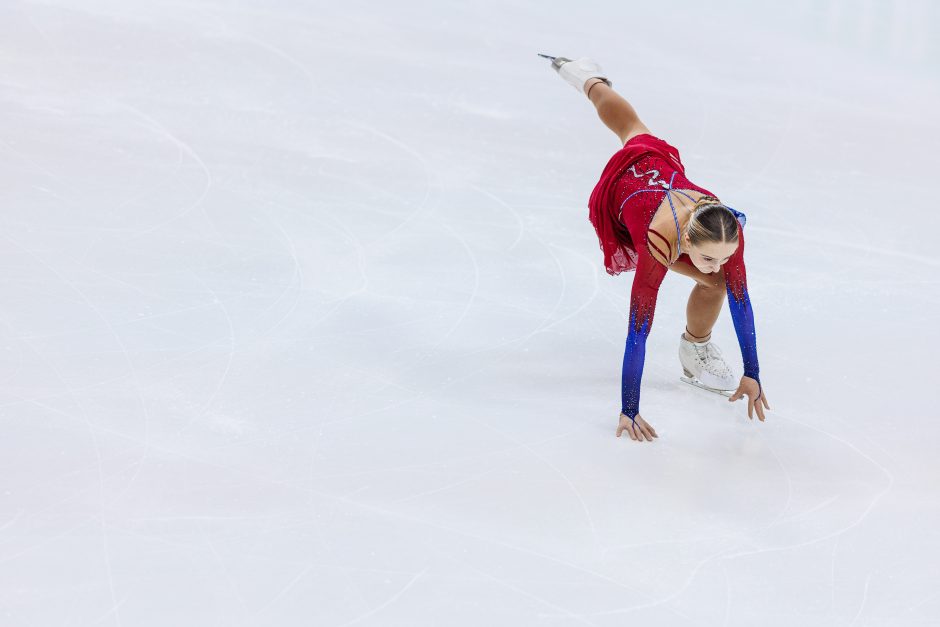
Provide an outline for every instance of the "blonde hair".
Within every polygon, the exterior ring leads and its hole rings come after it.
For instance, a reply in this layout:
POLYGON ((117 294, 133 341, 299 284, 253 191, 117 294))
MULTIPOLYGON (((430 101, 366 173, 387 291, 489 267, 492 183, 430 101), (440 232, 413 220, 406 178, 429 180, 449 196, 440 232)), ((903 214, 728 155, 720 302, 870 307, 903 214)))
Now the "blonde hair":
POLYGON ((687 226, 687 232, 690 243, 695 246, 705 243, 712 243, 737 242, 739 225, 736 217, 729 208, 720 203, 718 198, 711 196, 702 196, 695 204, 687 226))

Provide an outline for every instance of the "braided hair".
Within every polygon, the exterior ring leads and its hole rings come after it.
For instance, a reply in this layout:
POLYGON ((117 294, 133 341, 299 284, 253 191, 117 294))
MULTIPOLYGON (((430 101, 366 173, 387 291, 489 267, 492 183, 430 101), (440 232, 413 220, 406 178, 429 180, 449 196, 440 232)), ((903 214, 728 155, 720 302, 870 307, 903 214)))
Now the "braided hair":
POLYGON ((715 197, 709 196, 703 196, 696 202, 687 227, 687 232, 690 243, 695 246, 708 242, 722 243, 726 242, 733 243, 738 241, 739 224, 735 215, 715 197))

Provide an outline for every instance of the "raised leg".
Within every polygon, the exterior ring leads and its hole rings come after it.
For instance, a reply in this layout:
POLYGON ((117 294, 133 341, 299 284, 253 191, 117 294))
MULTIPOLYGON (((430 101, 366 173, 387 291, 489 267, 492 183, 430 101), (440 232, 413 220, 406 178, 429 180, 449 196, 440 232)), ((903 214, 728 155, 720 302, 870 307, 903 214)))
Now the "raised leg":
POLYGON ((592 78, 585 83, 584 90, 595 107, 600 118, 620 139, 624 145, 631 137, 651 131, 640 121, 637 113, 630 103, 600 79, 592 78))

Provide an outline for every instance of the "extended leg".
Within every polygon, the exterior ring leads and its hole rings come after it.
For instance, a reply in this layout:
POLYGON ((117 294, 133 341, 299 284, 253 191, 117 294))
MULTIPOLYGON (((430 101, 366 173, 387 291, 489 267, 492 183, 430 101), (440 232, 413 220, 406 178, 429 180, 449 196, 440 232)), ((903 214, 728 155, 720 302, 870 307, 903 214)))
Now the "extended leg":
POLYGON ((650 133, 649 129, 641 122, 635 110, 630 103, 600 79, 592 78, 585 83, 584 90, 595 107, 600 118, 620 139, 624 145, 633 136, 645 133, 650 133))

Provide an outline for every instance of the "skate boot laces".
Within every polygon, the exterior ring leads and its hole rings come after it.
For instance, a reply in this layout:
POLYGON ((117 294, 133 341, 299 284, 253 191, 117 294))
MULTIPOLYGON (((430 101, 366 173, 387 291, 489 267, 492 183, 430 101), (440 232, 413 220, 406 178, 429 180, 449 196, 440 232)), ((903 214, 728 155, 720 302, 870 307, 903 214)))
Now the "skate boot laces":
POLYGON ((703 369, 719 377, 726 377, 731 375, 730 369, 723 359, 720 348, 715 344, 710 342, 703 347, 694 346, 695 350, 698 359, 703 369))

